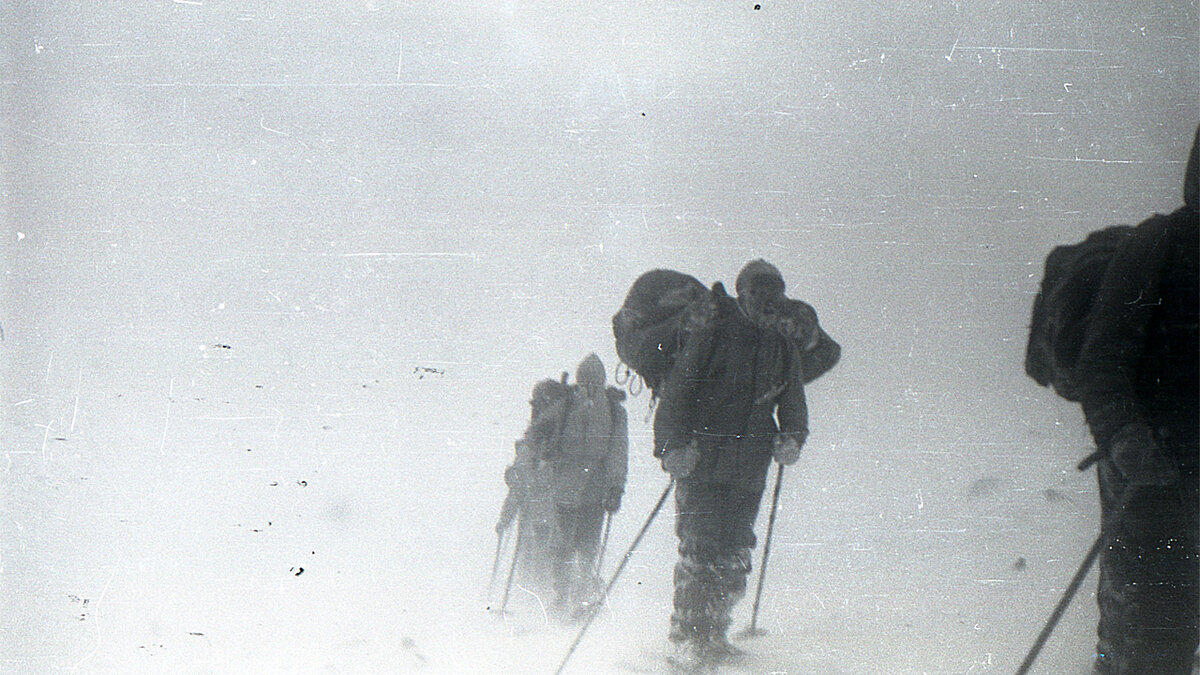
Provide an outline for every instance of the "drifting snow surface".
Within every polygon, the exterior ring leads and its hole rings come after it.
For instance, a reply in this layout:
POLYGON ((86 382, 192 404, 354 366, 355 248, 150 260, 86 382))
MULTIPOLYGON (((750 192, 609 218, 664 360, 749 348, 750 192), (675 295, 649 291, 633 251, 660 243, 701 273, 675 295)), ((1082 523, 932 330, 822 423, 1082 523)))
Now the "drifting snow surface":
MULTIPOLYGON (((0 671, 18 673, 552 673, 575 633, 544 620, 540 599, 516 588, 506 617, 495 618, 488 586, 505 468, 527 420, 530 387, 595 353, 615 367, 609 320, 638 273, 663 266, 729 285, 744 262, 763 256, 782 269, 790 295, 811 303, 843 350, 843 362, 809 389, 812 435, 798 464, 787 470, 758 625, 770 633, 747 644, 771 672, 811 675, 1012 673, 1098 532, 1094 478, 1073 468, 1092 448, 1079 411, 1025 378, 1021 365, 1031 302, 1046 253, 1095 229, 1178 208, 1184 163, 1200 113, 1196 3, 1076 3, 1023 0, 971 3, 339 3, 180 0, 154 3, 7 3, 0 84, 2 305, 0 671)), ((566 672, 605 674, 664 649, 675 549, 670 505, 652 526, 566 672)), ((651 459, 646 395, 630 399, 631 461, 625 504, 613 524, 604 573, 610 574, 667 482, 651 459)), ((1037 673, 1083 673, 1094 645, 1094 577, 1088 580, 1038 662, 1037 673)), ((734 632, 749 623, 750 597, 738 607, 734 632)))
MULTIPOLYGON (((474 384, 451 367, 387 367, 370 356, 315 368, 317 351, 302 356, 300 365, 272 364, 262 347, 231 342, 178 351, 195 355, 172 369, 128 367, 135 379, 95 381, 76 354, 59 354, 43 368, 39 389, 15 410, 42 412, 44 437, 9 438, 9 465, 7 536, 25 547, 6 561, 6 574, 24 581, 23 593, 7 596, 27 643, 8 637, 11 672, 308 672, 552 673, 577 631, 546 620, 544 600, 515 585, 506 615, 496 616, 509 548, 491 595, 486 588, 495 545, 492 525, 504 491, 501 474, 512 444, 480 423, 460 425, 444 402, 474 395, 474 384)), ((1095 533, 1096 512, 1090 476, 1069 470, 1079 446, 1032 448, 973 446, 944 451, 906 442, 884 449, 848 447, 820 423, 823 398, 839 390, 837 370, 809 389, 816 429, 800 462, 786 471, 758 626, 769 634, 746 641, 758 673, 950 673, 1011 671, 1025 653, 1095 533)), ((631 666, 652 668, 664 650, 674 557, 673 504, 669 503, 632 556, 611 598, 568 665, 567 673, 614 672, 631 666)), ((648 451, 645 396, 630 400, 633 442, 628 494, 614 524, 603 575, 610 575, 667 482, 648 451)), ((1089 582, 1044 652, 1038 672, 1085 672, 1096 616, 1089 582)), ((756 572, 732 630, 747 627, 756 572)), ((767 494, 757 530, 765 531, 767 494)))

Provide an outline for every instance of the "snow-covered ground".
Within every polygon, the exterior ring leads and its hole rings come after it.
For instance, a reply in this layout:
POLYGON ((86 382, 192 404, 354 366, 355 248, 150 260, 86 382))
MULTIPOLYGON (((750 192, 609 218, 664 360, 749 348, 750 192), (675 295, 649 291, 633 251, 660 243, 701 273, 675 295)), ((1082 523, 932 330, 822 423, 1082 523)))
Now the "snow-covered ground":
MULTIPOLYGON (((835 6, 817 3, 436 3, 295 3, 181 1, 120 5, 56 2, 4 9, 2 234, 0 668, 3 672, 178 673, 553 672, 575 632, 545 621, 537 597, 517 588, 503 620, 488 611, 495 520, 533 382, 573 368, 591 350, 615 366, 609 321, 638 273, 662 266, 729 283, 747 259, 771 260, 844 348, 842 364, 809 389, 813 433, 800 463, 786 472, 759 624, 771 632, 750 642, 759 671, 798 674, 1010 673, 1018 666, 1097 532, 1094 478, 1073 468, 1092 448, 1079 411, 1022 374, 1027 315, 1047 251, 1103 225, 1134 222, 1180 205, 1183 161, 1200 117, 1200 11, 1195 3, 939 2, 835 6)), ((567 671, 601 673, 650 664, 665 642, 675 544, 668 509, 653 524, 567 671)), ((631 462, 627 498, 614 523, 604 571, 610 574, 667 482, 650 454, 646 395, 630 400, 631 462)), ((1094 640, 1093 575, 1044 650, 1035 673, 1085 673, 1094 640)), ((738 608, 736 631, 749 621, 750 597, 738 608)))

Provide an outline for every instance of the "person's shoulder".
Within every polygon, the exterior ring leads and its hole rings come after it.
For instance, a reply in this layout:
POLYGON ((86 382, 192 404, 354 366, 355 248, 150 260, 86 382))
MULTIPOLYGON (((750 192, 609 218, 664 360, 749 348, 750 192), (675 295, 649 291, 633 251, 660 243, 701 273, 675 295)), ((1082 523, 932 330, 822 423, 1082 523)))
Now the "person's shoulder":
MULTIPOLYGON (((1199 244, 1200 217, 1195 209, 1184 207, 1167 214, 1157 213, 1133 227, 1107 228, 1111 230, 1124 230, 1127 234, 1119 243, 1113 255, 1115 260, 1121 260, 1122 269, 1128 269, 1131 265, 1144 268, 1148 271, 1157 268, 1156 261, 1160 263, 1170 258, 1170 252, 1179 249, 1193 249, 1199 244)), ((1104 234, 1105 230, 1091 234, 1089 240, 1104 234)))
POLYGON ((1132 238, 1148 241, 1176 241, 1190 238, 1194 239, 1200 229, 1200 211, 1187 205, 1169 213, 1156 213, 1132 228, 1127 228, 1132 238))
POLYGON ((1187 242, 1195 241, 1200 233, 1200 211, 1192 207, 1184 206, 1169 214, 1164 215, 1158 214, 1147 221, 1143 225, 1162 231, 1164 235, 1173 240, 1187 242))

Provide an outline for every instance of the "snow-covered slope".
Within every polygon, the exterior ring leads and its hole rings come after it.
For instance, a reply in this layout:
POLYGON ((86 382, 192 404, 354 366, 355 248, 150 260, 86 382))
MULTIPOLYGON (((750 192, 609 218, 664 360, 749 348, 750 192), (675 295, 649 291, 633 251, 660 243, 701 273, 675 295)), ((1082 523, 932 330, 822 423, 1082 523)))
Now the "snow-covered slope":
MULTIPOLYGON (((769 669, 791 673, 1002 673, 1014 671, 1097 532, 1094 478, 1072 468, 1091 448, 1079 411, 1022 374, 1026 320, 1046 252, 1101 225, 1132 222, 1179 205, 1183 160, 1199 117, 1196 6, 1113 9, 1043 1, 785 7, 777 3, 552 6, 476 4, 177 2, 131 7, 49 3, 4 11, 2 304, 0 658, 3 672, 188 673, 553 672, 575 632, 545 621, 537 597, 518 588, 501 619, 487 590, 504 469, 526 421, 529 388, 595 352, 615 366, 609 320, 639 272, 665 266, 726 283, 754 256, 770 259, 843 347, 843 363, 809 389, 813 433, 801 461, 786 473, 759 624, 770 633, 747 644, 769 669)), ((567 672, 610 672, 652 659, 665 643, 675 545, 669 509, 652 525, 567 672)), ((627 499, 613 526, 605 573, 611 572, 667 482, 650 454, 646 395, 629 400, 632 454, 627 499)), ((1036 673, 1085 672, 1095 639, 1090 579, 1045 650, 1036 673)), ((738 609, 735 630, 749 623, 750 597, 738 609)))

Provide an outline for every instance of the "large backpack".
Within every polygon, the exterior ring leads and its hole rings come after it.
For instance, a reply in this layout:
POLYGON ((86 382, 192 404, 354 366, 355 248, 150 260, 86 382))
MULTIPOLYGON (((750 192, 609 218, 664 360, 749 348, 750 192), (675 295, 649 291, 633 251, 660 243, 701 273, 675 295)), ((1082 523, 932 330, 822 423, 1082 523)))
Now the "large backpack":
POLYGON ((1113 226, 1093 232, 1080 243, 1055 247, 1046 258, 1040 290, 1034 300, 1025 360, 1025 372, 1041 386, 1051 386, 1058 395, 1068 400, 1078 402, 1081 396, 1075 370, 1085 337, 1088 314, 1099 291, 1110 261, 1133 230, 1131 226, 1113 226))
POLYGON ((767 318, 766 323, 768 327, 790 339, 799 351, 803 383, 808 384, 830 370, 840 360, 840 345, 835 341, 820 327, 817 313, 813 307, 802 301, 785 298, 780 306, 775 307, 773 312, 767 318))
POLYGON ((637 373, 651 390, 656 390, 670 371, 683 340, 683 334, 690 319, 710 302, 710 292, 700 281, 690 275, 667 269, 656 269, 642 274, 631 287, 620 310, 611 318, 617 353, 620 359, 637 373))
MULTIPOLYGON (((698 329, 715 313, 716 307, 712 292, 692 276, 666 269, 656 269, 643 274, 634 282, 621 308, 612 320, 618 356, 640 376, 648 387, 655 391, 673 367, 676 355, 688 333, 698 329)), ((840 347, 819 325, 816 311, 807 304, 797 300, 786 299, 782 305, 776 308, 768 327, 794 341, 800 352, 803 382, 807 384, 830 370, 840 359, 840 347)))

